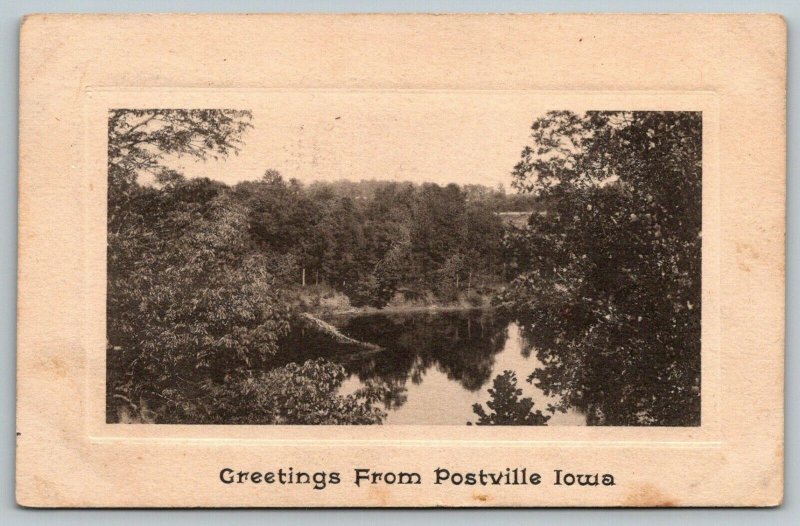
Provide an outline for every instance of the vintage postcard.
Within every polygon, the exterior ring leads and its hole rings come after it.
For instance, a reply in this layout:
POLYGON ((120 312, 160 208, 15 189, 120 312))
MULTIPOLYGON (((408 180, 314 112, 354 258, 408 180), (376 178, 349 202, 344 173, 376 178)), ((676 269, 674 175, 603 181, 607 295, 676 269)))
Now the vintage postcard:
POLYGON ((783 388, 786 27, 778 15, 33 15, 22 21, 20 79, 17 502, 34 507, 296 507, 775 506, 783 497, 783 388))

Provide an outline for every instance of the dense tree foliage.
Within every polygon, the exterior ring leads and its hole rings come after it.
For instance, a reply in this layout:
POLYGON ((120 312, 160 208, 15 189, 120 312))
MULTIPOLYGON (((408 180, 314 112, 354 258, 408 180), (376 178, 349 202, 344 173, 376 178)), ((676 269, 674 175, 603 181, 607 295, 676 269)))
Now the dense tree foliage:
POLYGON ((247 250, 246 215, 222 191, 219 185, 202 180, 183 183, 165 191, 145 188, 132 192, 125 210, 125 225, 118 225, 108 249, 108 278, 107 323, 109 344, 110 382, 122 397, 162 407, 164 414, 180 414, 187 401, 200 397, 207 388, 206 379, 222 382, 230 372, 263 365, 276 350, 277 339, 288 330, 289 313, 279 289, 275 288, 266 258, 247 250))
POLYGON ((518 273, 502 300, 505 307, 519 319, 545 367, 534 372, 529 379, 549 394, 560 395, 562 401, 554 410, 576 407, 586 413, 590 425, 699 425, 700 393, 701 114, 689 112, 591 112, 581 115, 568 112, 552 112, 532 124, 532 144, 523 150, 521 160, 514 170, 515 186, 522 192, 533 194, 551 203, 546 213, 532 215, 527 226, 508 236, 505 247, 518 273))
POLYGON ((293 424, 300 423, 308 425, 335 424, 380 424, 386 414, 373 405, 383 394, 382 390, 365 388, 346 396, 337 396, 337 391, 345 377, 345 372, 342 366, 320 359, 307 361, 301 365, 291 363, 285 366, 252 373, 242 377, 232 384, 215 384, 205 395, 207 399, 194 401, 188 419, 194 423, 227 424, 293 424))
POLYGON ((415 185, 404 183, 365 181, 361 183, 318 183, 305 187, 295 180, 285 181, 277 172, 269 170, 261 180, 239 183, 232 190, 232 196, 248 210, 251 235, 262 251, 283 255, 285 262, 282 274, 289 285, 324 284, 347 295, 352 305, 382 307, 401 289, 420 295, 430 293, 442 301, 451 301, 481 285, 502 281, 498 264, 503 228, 502 220, 496 213, 504 200, 490 191, 483 200, 469 200, 467 191, 454 184, 443 187, 433 184, 415 185))

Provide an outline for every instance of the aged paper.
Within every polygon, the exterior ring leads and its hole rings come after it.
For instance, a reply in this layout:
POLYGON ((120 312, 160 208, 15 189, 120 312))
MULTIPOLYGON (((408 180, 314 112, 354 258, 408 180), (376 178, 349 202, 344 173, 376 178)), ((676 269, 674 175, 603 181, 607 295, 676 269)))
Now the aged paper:
POLYGON ((32 15, 21 27, 17 444, 17 502, 38 507, 773 506, 783 496, 783 389, 786 28, 781 17, 765 15, 32 15))

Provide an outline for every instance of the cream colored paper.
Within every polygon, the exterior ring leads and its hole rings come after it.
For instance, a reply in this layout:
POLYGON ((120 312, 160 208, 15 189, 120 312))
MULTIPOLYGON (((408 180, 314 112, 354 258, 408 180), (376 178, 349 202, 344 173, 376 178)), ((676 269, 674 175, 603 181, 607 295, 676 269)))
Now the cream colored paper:
MULTIPOLYGON (((21 29, 17 460, 17 501, 25 506, 210 506, 762 506, 779 504, 783 490, 783 403, 785 92, 786 29, 781 17, 765 15, 160 15, 101 16, 37 15, 26 18, 21 29), (429 127, 458 128, 460 104, 505 116, 513 105, 533 114, 551 109, 693 110, 703 112, 702 426, 682 428, 600 427, 467 428, 452 426, 259 426, 117 425, 105 423, 106 124, 108 108, 194 107, 270 108, 278 122, 314 105, 379 114, 403 104, 411 112, 437 108, 429 127), (270 471, 291 466, 311 471, 341 472, 343 482, 318 491, 308 486, 225 485, 220 482, 220 470, 270 471), (432 484, 434 468, 465 471, 523 468, 543 474, 540 486, 460 486, 432 484), (353 485, 354 468, 421 473, 422 485, 353 485), (553 486, 554 470, 614 475, 614 487, 553 486)), ((309 142, 287 153, 281 161, 295 167, 360 138, 354 131, 325 144, 324 134, 310 129, 309 142)), ((359 130, 362 137, 379 135, 384 122, 376 118, 373 129, 359 130)), ((348 160, 326 157, 319 164, 338 166, 348 160)), ((510 137, 512 155, 522 145, 510 137)))

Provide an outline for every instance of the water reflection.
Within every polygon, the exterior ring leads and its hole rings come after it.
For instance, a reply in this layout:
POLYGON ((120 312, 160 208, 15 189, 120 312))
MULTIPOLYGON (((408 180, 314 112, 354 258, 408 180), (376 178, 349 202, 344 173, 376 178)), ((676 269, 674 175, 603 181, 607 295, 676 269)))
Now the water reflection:
MULTIPOLYGON (((341 353, 332 357, 344 365, 350 376, 341 389, 341 393, 349 393, 367 385, 379 386, 385 394, 383 401, 389 415, 385 424, 444 424, 461 425, 477 419, 471 409, 474 403, 485 403, 488 398, 487 390, 495 376, 506 370, 515 370, 521 379, 543 365, 532 355, 530 345, 522 336, 516 324, 486 311, 465 312, 392 315, 381 314, 352 317, 341 317, 330 320, 346 334, 354 338, 380 345, 384 350, 376 352, 341 353)), ((533 385, 521 381, 524 396, 532 396, 537 408, 542 409, 559 402, 559 396, 549 396, 533 385)), ((577 410, 554 414, 548 425, 581 425, 586 419, 577 410)))
POLYGON ((310 331, 293 333, 282 346, 293 351, 285 360, 296 361, 324 357, 342 364, 349 375, 339 392, 346 395, 366 386, 376 387, 383 395, 383 404, 388 413, 387 424, 438 424, 461 425, 478 420, 472 409, 474 403, 487 403, 493 379, 507 370, 515 372, 523 397, 531 397, 537 409, 552 417, 546 425, 633 425, 699 425, 699 341, 690 330, 672 337, 686 339, 685 345, 675 345, 682 353, 666 353, 660 341, 664 334, 636 332, 622 333, 601 326, 593 332, 596 344, 590 349, 578 347, 573 332, 576 320, 553 316, 551 326, 513 321, 491 311, 469 311, 402 314, 381 314, 335 317, 328 320, 350 337, 382 346, 380 351, 365 351, 333 344, 329 337, 310 331))

